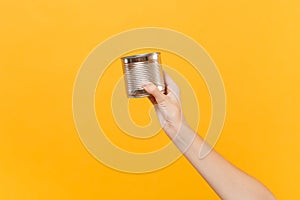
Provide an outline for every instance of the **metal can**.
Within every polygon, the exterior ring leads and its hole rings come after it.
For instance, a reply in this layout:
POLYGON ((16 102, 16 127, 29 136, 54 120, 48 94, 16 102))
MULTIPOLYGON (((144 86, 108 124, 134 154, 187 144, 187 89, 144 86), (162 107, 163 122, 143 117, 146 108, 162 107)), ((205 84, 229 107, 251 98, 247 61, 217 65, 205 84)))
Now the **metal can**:
POLYGON ((160 91, 165 92, 165 86, 162 69, 160 57, 160 52, 153 52, 155 53, 140 54, 121 58, 123 67, 123 71, 125 79, 127 94, 128 98, 137 98, 151 96, 143 89, 142 85, 148 82, 152 82, 157 86, 160 91))

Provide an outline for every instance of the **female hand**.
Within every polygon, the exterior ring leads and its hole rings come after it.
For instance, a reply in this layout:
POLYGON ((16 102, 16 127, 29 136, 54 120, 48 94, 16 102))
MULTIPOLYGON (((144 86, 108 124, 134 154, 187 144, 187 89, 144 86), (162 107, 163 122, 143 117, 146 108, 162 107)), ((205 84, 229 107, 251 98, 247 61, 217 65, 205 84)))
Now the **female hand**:
POLYGON ((148 93, 152 95, 149 98, 154 105, 157 115, 161 125, 170 138, 174 138, 180 129, 183 124, 186 124, 183 114, 181 106, 180 95, 180 91, 178 87, 168 74, 164 72, 164 75, 166 87, 166 93, 164 94, 151 82, 144 84, 143 87, 148 93))
POLYGON ((179 89, 173 80, 164 72, 166 87, 166 94, 161 93, 153 83, 148 83, 143 86, 148 93, 152 95, 150 98, 155 107, 158 117, 163 128, 175 144, 196 169, 220 197, 222 199, 229 199, 236 200, 245 199, 268 200, 275 200, 274 196, 264 185, 254 178, 245 173, 234 166, 215 151, 213 150, 203 158, 199 159, 199 154, 201 147, 209 147, 204 140, 191 129, 187 124, 184 119, 181 106, 179 89))

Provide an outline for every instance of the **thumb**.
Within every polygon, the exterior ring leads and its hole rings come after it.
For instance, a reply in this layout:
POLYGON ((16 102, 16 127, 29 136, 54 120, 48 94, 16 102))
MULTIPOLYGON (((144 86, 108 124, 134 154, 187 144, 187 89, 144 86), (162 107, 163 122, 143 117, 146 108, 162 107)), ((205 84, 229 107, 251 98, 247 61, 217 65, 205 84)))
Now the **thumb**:
POLYGON ((144 84, 142 87, 150 94, 154 97, 157 103, 160 103, 164 101, 165 99, 165 95, 161 93, 157 87, 152 83, 150 82, 151 83, 144 84))

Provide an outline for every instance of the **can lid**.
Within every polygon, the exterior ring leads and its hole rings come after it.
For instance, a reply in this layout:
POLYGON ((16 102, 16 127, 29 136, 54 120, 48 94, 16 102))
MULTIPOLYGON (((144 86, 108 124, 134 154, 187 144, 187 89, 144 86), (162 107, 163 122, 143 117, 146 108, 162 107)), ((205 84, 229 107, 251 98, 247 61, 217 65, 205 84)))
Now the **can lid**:
POLYGON ((137 62, 143 62, 153 60, 159 60, 159 58, 160 52, 155 52, 151 53, 141 54, 129 56, 123 57, 121 58, 124 64, 132 63, 137 62))

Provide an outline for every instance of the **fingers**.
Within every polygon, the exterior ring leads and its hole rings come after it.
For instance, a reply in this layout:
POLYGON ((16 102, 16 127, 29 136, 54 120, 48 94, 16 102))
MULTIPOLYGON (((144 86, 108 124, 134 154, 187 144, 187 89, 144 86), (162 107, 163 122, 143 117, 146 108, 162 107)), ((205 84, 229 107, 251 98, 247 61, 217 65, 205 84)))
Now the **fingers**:
POLYGON ((153 96, 158 104, 159 103, 160 103, 164 101, 165 99, 165 95, 161 93, 157 87, 152 83, 148 83, 142 86, 149 94, 153 95, 153 96))
POLYGON ((166 84, 171 85, 176 85, 176 84, 172 78, 164 71, 163 74, 164 72, 164 76, 166 84))
POLYGON ((174 92, 174 95, 178 97, 180 96, 180 92, 179 88, 172 78, 165 72, 164 71, 164 75, 167 91, 168 89, 167 94, 170 90, 173 94, 174 92))
POLYGON ((153 105, 157 104, 157 103, 154 97, 152 95, 148 97, 148 98, 153 105))
POLYGON ((152 83, 151 82, 143 85, 142 87, 150 94, 154 97, 149 97, 150 101, 154 104, 163 102, 165 99, 166 98, 171 98, 172 100, 176 100, 180 102, 180 90, 176 83, 173 80, 165 71, 164 73, 164 77, 166 85, 166 90, 167 96, 165 95, 152 83))

